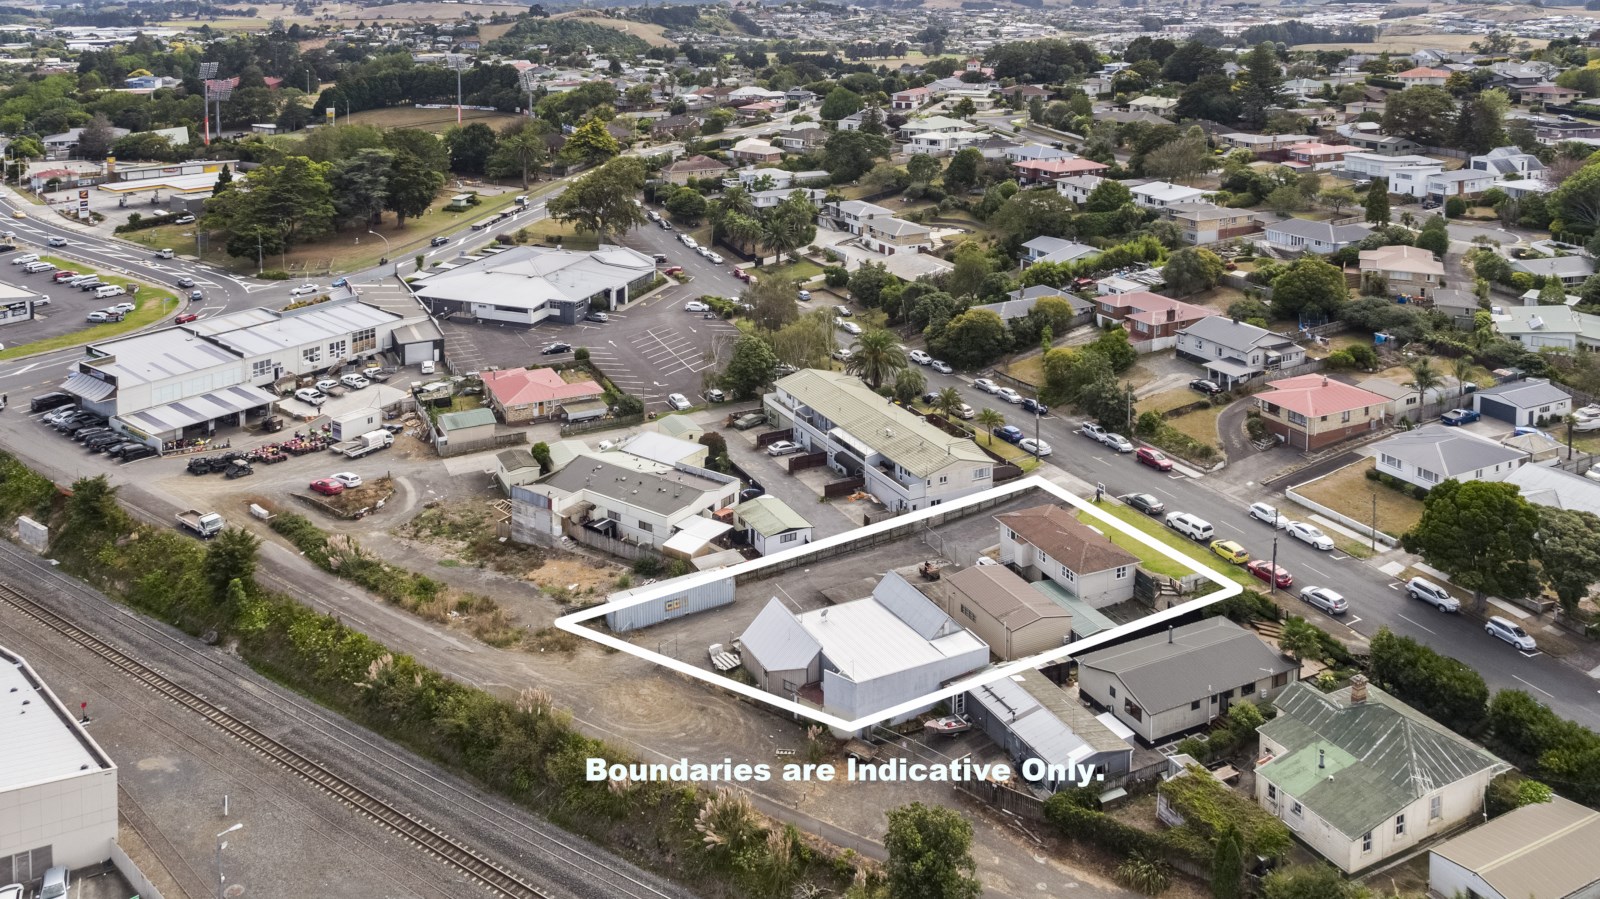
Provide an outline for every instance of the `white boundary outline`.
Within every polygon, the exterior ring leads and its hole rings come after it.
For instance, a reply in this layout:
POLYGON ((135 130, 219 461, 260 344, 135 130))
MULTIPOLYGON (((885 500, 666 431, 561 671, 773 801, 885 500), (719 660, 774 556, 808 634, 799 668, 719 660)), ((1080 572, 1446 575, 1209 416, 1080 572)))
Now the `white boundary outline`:
POLYGON ((873 724, 968 691, 982 685, 1097 647, 1244 592, 1242 586, 1192 558, 1136 529, 1054 483, 1035 475, 1014 484, 995 488, 738 565, 672 579, 635 594, 557 618, 554 625, 567 632, 660 665, 674 671, 845 732, 857 732, 873 724), (1020 494, 1037 489, 1088 513, 1105 525, 1117 529, 1223 588, 1218 591, 1078 641, 998 667, 986 669, 929 694, 852 721, 840 718, 650 650, 582 625, 608 613, 706 584, 747 574, 776 562, 851 542, 992 499, 1020 494))

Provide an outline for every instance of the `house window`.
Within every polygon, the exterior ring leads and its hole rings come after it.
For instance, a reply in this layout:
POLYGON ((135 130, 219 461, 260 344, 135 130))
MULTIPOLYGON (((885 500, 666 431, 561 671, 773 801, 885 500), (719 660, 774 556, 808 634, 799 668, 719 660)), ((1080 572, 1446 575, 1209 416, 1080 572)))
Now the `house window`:
POLYGON ((1442 796, 1434 796, 1430 798, 1430 821, 1442 818, 1442 796))
POLYGON ((1363 854, 1369 853, 1372 851, 1373 841, 1373 836, 1371 831, 1368 831, 1362 835, 1362 848, 1361 850, 1363 854))
POLYGON ((948 484, 948 476, 940 476, 939 480, 940 484, 948 484))
POLYGON ((779 541, 781 543, 786 543, 793 542, 799 539, 800 535, 798 532, 789 532, 780 536, 779 541))
POLYGON ((974 480, 982 480, 990 476, 990 469, 986 468, 979 468, 974 470, 972 478, 974 480))
POLYGON ((1239 689, 1239 693, 1241 697, 1248 696, 1255 692, 1255 683, 1251 682, 1243 685, 1239 689))
POLYGON ((1138 705, 1131 702, 1131 700, 1126 700, 1124 707, 1125 713, 1136 721, 1142 721, 1142 708, 1138 705))
POLYGON ((1351 419, 1351 412, 1348 410, 1341 412, 1341 422, 1348 423, 1351 419))
POLYGON ((1277 789, 1275 784, 1268 783, 1266 793, 1268 800, 1275 801, 1277 797, 1277 789))
POLYGON ((352 353, 357 354, 371 352, 377 348, 375 329, 369 328, 353 332, 351 336, 352 346, 352 353))
POLYGON ((1286 686, 1288 682, 1288 672, 1279 672, 1272 677, 1272 686, 1275 688, 1286 686))
POLYGON ((1128 575, 1129 566, 1119 566, 1115 572, 1115 579, 1125 579, 1128 575))
POLYGON ((1286 416, 1289 422, 1293 424, 1303 426, 1307 424, 1307 419, 1305 415, 1288 409, 1286 416))
POLYGON ((1384 453, 1380 453, 1380 461, 1386 467, 1398 469, 1403 469, 1401 461, 1397 457, 1384 453))
POLYGON ((328 344, 328 354, 330 359, 336 359, 343 358, 346 354, 347 341, 343 339, 333 341, 328 344))
POLYGON ((1292 802, 1291 810, 1292 814, 1298 817, 1302 816, 1303 810, 1301 803, 1297 801, 1292 802))
POLYGON ((653 532, 653 525, 647 521, 640 520, 637 524, 638 529, 649 534, 653 532))
POLYGON ((966 605, 962 604, 960 607, 960 612, 970 620, 975 621, 977 616, 966 605))
POLYGON ((1075 574, 1064 565, 1060 566, 1063 577, 1068 581, 1075 581, 1075 574))
POLYGON ((1430 483, 1436 483, 1440 480, 1438 475, 1428 470, 1418 467, 1417 473, 1421 479, 1430 483))
POLYGON ((321 358, 321 346, 310 347, 303 350, 303 361, 310 364, 316 364, 320 362, 321 358))
MULTIPOLYGON (((1199 710, 1200 706, 1200 700, 1196 700, 1191 702, 1191 711, 1195 711, 1199 710)), ((1269 791, 1273 788, 1269 787, 1269 791)))
POLYGON ((1403 813, 1396 816, 1395 823, 1395 832, 1396 836, 1403 836, 1405 833, 1405 816, 1403 813))
POLYGON ((619 513, 614 511, 607 511, 604 513, 606 519, 620 522, 621 518, 619 513))
POLYGON ((1117 696, 1116 686, 1108 686, 1109 694, 1113 698, 1117 696))
POLYGON ((275 367, 273 361, 268 358, 263 360, 256 360, 252 365, 252 378, 257 378, 266 376, 271 374, 275 367))

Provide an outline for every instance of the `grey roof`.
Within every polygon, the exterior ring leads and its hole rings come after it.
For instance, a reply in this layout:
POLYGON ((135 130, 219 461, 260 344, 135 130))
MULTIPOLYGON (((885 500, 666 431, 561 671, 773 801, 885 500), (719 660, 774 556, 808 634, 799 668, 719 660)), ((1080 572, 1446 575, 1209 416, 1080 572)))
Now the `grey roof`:
POLYGON ((101 358, 85 360, 85 365, 115 377, 120 388, 125 390, 130 386, 163 380, 210 369, 221 364, 238 361, 238 355, 208 341, 196 339, 181 329, 165 329, 118 340, 91 344, 88 350, 101 358))
POLYGON ((1284 748, 1284 753, 1257 768, 1258 776, 1265 777, 1351 840, 1384 823, 1420 798, 1487 769, 1498 772, 1511 766, 1370 685, 1366 702, 1351 703, 1349 686, 1328 695, 1297 681, 1276 697, 1277 717, 1257 729, 1261 735, 1284 748))
POLYGON ((1029 583, 1006 567, 999 565, 977 565, 962 570, 944 579, 970 602, 986 611, 1010 631, 1021 628, 1046 618, 1071 618, 1070 613, 1030 587, 1029 583))
POLYGON ((763 668, 769 671, 793 670, 807 668, 821 651, 821 644, 809 634, 805 628, 777 597, 773 597, 740 636, 740 643, 744 651, 754 656, 763 668))
POLYGON ((776 496, 764 494, 739 504, 735 510, 736 515, 746 525, 765 537, 771 537, 791 531, 812 528, 811 523, 776 496))
POLYGON ((1047 285, 1036 285, 1026 288, 1010 292, 1006 301, 974 307, 992 311, 999 315, 1003 321, 1027 316, 1033 309, 1039 300, 1048 297, 1055 297, 1063 300, 1069 304, 1076 315, 1090 312, 1094 308, 1091 304, 1075 295, 1047 285))
POLYGON ((1440 181, 1449 183, 1471 181, 1494 177, 1494 173, 1469 168, 1429 175, 1428 181, 1440 181))
POLYGON ((554 301, 578 302, 608 289, 617 289, 654 272, 654 259, 626 247, 606 246, 594 252, 576 252, 544 247, 525 246, 508 249, 489 257, 469 262, 449 271, 432 274, 413 285, 418 297, 463 302, 492 302, 498 305, 532 309, 554 301))
POLYGON ((872 598, 901 621, 920 637, 926 640, 932 640, 962 631, 961 626, 898 573, 890 570, 874 589, 872 598))
POLYGON ((487 408, 480 408, 448 413, 439 415, 437 422, 439 430, 444 432, 488 425, 493 425, 497 422, 493 411, 487 408))
POLYGON ((839 372, 805 369, 778 380, 775 386, 817 412, 860 442, 892 460, 916 476, 925 478, 953 463, 987 463, 990 459, 971 440, 952 436, 927 423, 919 416, 901 407, 889 404, 858 378, 839 372))
POLYGON ((502 451, 495 456, 500 469, 505 472, 512 472, 529 468, 538 468, 539 464, 529 451, 525 449, 515 448, 502 451))
POLYGON ((931 229, 926 226, 891 217, 892 218, 877 218, 870 221, 866 226, 868 230, 881 233, 895 237, 910 235, 931 233, 931 229))
POLYGON ((258 356, 345 336, 364 329, 374 329, 400 322, 405 316, 359 302, 335 302, 277 315, 271 320, 242 327, 228 328, 231 323, 245 321, 230 315, 211 320, 207 329, 217 343, 235 350, 245 356, 258 356))
MULTIPOLYGON (((1097 750, 1047 708, 1022 684, 1010 678, 1002 678, 970 690, 969 695, 1019 740, 1035 755, 1047 764, 1062 765, 1082 763, 1097 750)), ((1034 678, 1040 677, 1036 672, 1027 672, 1034 678)), ((1120 748, 1129 749, 1125 743, 1120 748)))
POLYGON ((1594 265, 1591 260, 1580 256, 1566 256, 1537 259, 1516 259, 1510 260, 1513 269, 1535 275, 1566 277, 1585 277, 1595 273, 1594 265))
POLYGON ((1490 397, 1526 409, 1570 400, 1570 395, 1553 384, 1547 379, 1530 379, 1522 381, 1515 381, 1478 391, 1476 397, 1490 397))
POLYGON ((1600 854, 1593 849, 1600 844, 1600 813, 1556 795, 1550 801, 1522 806, 1431 849, 1433 853, 1481 876, 1499 896, 1534 899, 1564 899, 1600 882, 1600 854))
POLYGON ((1260 679, 1264 668, 1276 672, 1296 671, 1296 664, 1282 657, 1250 632, 1224 617, 1214 617, 1080 656, 1079 666, 1115 675, 1124 685, 1130 696, 1152 715, 1260 679))
POLYGON ((540 484, 571 494, 586 490, 598 495, 664 515, 680 510, 690 503, 698 503, 704 493, 721 489, 722 483, 703 476, 674 469, 657 473, 647 472, 621 466, 592 455, 579 457, 557 472, 544 478, 540 484))
POLYGON ((1038 251, 1041 255, 1051 253, 1067 247, 1074 246, 1076 242, 1063 238, 1051 236, 1038 236, 1022 244, 1024 248, 1038 251))
POLYGON ((1275 348, 1294 345, 1293 341, 1286 336, 1243 322, 1235 321, 1223 316, 1212 316, 1198 320, 1179 332, 1186 334, 1244 353, 1255 348, 1275 348))
POLYGON ((1517 486, 1523 498, 1531 503, 1574 511, 1586 511, 1600 516, 1600 483, 1566 471, 1545 465, 1522 465, 1504 480, 1517 486))
POLYGON ((1299 218, 1292 218, 1287 220, 1265 226, 1268 232, 1277 232, 1310 240, 1317 240, 1327 243, 1352 243, 1360 240, 1370 234, 1371 227, 1358 223, 1335 226, 1326 221, 1316 221, 1299 218))
POLYGON ((1462 429, 1436 424, 1429 424, 1412 431, 1395 435, 1376 444, 1375 450, 1446 478, 1456 477, 1466 473, 1526 458, 1526 454, 1474 436, 1462 429))
POLYGON ((1438 308, 1461 309, 1469 309, 1475 312, 1480 308, 1476 295, 1469 291, 1451 288, 1436 289, 1432 295, 1433 307, 1438 308))

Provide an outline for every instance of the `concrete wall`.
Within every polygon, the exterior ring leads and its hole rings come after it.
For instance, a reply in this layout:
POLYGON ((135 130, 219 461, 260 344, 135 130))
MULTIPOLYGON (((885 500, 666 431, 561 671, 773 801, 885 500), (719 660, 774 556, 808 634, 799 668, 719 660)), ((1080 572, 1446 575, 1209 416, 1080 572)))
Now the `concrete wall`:
POLYGON ((0 858, 49 846, 53 863, 75 869, 101 863, 110 858, 117 833, 117 775, 114 769, 92 771, 0 793, 0 858))

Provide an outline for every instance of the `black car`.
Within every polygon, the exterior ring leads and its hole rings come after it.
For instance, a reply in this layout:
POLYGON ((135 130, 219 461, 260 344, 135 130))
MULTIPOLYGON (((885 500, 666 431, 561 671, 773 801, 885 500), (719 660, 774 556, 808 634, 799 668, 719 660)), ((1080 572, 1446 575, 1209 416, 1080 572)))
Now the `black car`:
POLYGON ((563 342, 555 342, 546 346, 541 350, 541 354, 546 355, 552 355, 570 352, 572 349, 571 345, 563 342))
POLYGON ((1049 407, 1031 398, 1023 398, 1021 405, 1022 410, 1029 413, 1043 416, 1048 414, 1049 407))
POLYGON ((146 445, 136 445, 131 448, 124 451, 121 455, 122 462, 126 463, 149 457, 156 455, 156 450, 146 445))
POLYGON ((1150 494, 1137 493, 1123 496, 1121 500, 1131 507, 1150 515, 1160 515, 1166 510, 1163 503, 1150 494))
POLYGON ((30 403, 30 411, 35 413, 49 411, 74 402, 74 396, 64 392, 56 391, 33 397, 30 403))
POLYGON ((753 485, 742 490, 739 495, 739 501, 743 502, 751 500, 765 494, 764 488, 758 485, 753 485))
POLYGON ((1211 380, 1202 378, 1190 380, 1189 385, 1190 389, 1209 395, 1215 395, 1223 392, 1222 386, 1211 380))
POLYGON ((937 402, 939 394, 934 391, 928 391, 922 395, 921 399, 924 404, 931 405, 935 404, 937 402))
POLYGON ((125 442, 124 435, 113 432, 92 438, 84 443, 85 447, 94 452, 103 452, 125 442))
POLYGON ((670 222, 663 218, 658 222, 660 229, 671 231, 673 227, 670 222))
POLYGON ((446 236, 440 236, 433 238, 430 242, 431 247, 438 247, 446 245, 450 242, 450 238, 446 236))

